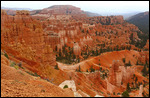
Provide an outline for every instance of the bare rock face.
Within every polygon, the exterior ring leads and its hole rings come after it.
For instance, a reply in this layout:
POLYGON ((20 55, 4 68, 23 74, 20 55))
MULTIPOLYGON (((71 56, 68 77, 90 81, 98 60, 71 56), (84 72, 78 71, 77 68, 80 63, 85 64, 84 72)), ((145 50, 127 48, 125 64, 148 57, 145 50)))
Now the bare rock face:
POLYGON ((120 81, 122 81, 122 76, 120 76, 121 74, 120 75, 121 72, 119 68, 120 64, 119 60, 115 61, 113 61, 112 67, 110 71, 111 72, 110 77, 110 82, 111 84, 120 86, 118 83, 122 84, 121 83, 120 81))
POLYGON ((109 79, 108 79, 111 84, 118 87, 121 86, 121 82, 126 83, 129 81, 130 77, 134 74, 135 68, 127 67, 126 69, 125 66, 121 65, 121 63, 118 59, 117 61, 113 61, 113 62, 112 66, 110 70, 109 79))
POLYGON ((107 87, 107 91, 110 91, 108 92, 113 93, 113 91, 115 88, 116 87, 109 82, 108 81, 106 78, 107 87))
POLYGON ((25 10, 21 10, 23 11, 16 11, 16 15, 29 15, 29 11, 25 10))
POLYGON ((144 48, 149 50, 149 40, 148 38, 146 45, 145 44, 144 48))
POLYGON ((141 61, 140 62, 144 63, 145 65, 146 62, 149 63, 149 51, 141 51, 140 54, 141 56, 137 59, 141 61))
POLYGON ((16 15, 15 16, 11 16, 7 15, 3 10, 1 13, 1 20, 2 18, 1 27, 1 43, 6 45, 10 46, 17 51, 19 51, 21 56, 22 56, 28 59, 41 63, 51 65, 56 65, 55 55, 53 52, 53 51, 49 45, 48 47, 44 41, 43 30, 41 25, 38 21, 33 19, 29 16, 29 12, 27 11, 16 11, 16 15))
POLYGON ((140 85, 139 90, 139 94, 136 96, 134 97, 143 97, 142 92, 143 94, 143 85, 140 85))
POLYGON ((61 87, 63 89, 65 85, 67 85, 69 89, 70 87, 72 90, 72 91, 76 92, 76 86, 74 80, 66 80, 60 84, 59 87, 61 87))
POLYGON ((81 49, 78 43, 74 43, 73 50, 74 54, 77 55, 81 55, 81 49))
POLYGON ((123 17, 124 16, 94 16, 96 17, 91 17, 86 20, 85 18, 85 20, 91 24, 91 22, 92 24, 94 19, 96 21, 94 22, 99 22, 103 25, 107 25, 116 24, 122 24, 124 22, 123 17), (91 20, 93 21, 88 21, 91 20))
POLYGON ((6 11, 2 10, 1 11, 1 15, 7 15, 6 11))

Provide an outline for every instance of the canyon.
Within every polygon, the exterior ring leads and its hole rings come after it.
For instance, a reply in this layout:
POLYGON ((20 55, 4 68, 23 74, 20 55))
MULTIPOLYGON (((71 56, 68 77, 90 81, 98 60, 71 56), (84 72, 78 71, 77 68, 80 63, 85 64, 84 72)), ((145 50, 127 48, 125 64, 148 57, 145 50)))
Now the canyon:
POLYGON ((5 10, 1 10, 1 80, 1 96, 4 97, 70 97, 120 97, 124 96, 137 97, 142 97, 149 96, 149 38, 143 48, 139 48, 138 42, 143 42, 139 35, 144 33, 136 26, 123 20, 123 16, 98 16, 88 17, 80 8, 69 5, 55 5, 41 10, 27 11, 28 10, 15 11, 15 15, 8 15, 5 10))

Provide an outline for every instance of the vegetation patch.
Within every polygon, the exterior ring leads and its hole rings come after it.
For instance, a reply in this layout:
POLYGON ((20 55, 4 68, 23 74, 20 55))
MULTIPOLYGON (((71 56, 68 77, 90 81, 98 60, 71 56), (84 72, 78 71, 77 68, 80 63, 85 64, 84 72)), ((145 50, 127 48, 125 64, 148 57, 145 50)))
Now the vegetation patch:
POLYGON ((8 55, 6 54, 8 53, 4 53, 4 56, 9 59, 8 55))
POLYGON ((122 97, 129 97, 129 95, 128 91, 124 91, 122 94, 122 97))
POLYGON ((68 88, 68 85, 65 85, 63 88, 63 89, 68 88))

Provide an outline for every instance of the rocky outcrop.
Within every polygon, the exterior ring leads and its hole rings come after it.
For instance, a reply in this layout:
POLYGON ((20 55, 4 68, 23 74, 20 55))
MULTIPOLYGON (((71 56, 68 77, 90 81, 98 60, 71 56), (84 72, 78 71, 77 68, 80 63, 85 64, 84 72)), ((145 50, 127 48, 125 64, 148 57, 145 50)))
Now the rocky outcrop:
POLYGON ((81 49, 78 43, 74 43, 73 49, 73 53, 76 55, 81 55, 81 49))
POLYGON ((74 96, 77 97, 82 97, 76 90, 76 86, 74 80, 66 80, 60 84, 59 87, 63 89, 65 85, 67 85, 69 89, 70 87, 74 93, 74 96))
POLYGON ((143 94, 143 85, 140 85, 139 90, 139 94, 134 97, 143 97, 142 92, 143 94))
POLYGON ((112 68, 110 70, 110 81, 111 79, 110 83, 114 85, 119 86, 121 85, 122 78, 122 74, 120 68, 119 70, 120 63, 118 59, 117 61, 113 61, 112 68))
POLYGON ((149 39, 148 39, 145 46, 144 47, 144 48, 149 50, 149 39))
POLYGON ((90 17, 84 20, 88 23, 91 24, 99 23, 98 22, 103 25, 107 25, 118 24, 122 24, 124 22, 123 17, 124 16, 97 16, 93 17, 90 17))
POLYGON ((96 95, 93 97, 103 97, 105 96, 96 95))
POLYGON ((44 33, 41 25, 39 21, 35 20, 30 16, 28 11, 16 11, 16 15, 15 16, 11 16, 7 15, 3 10, 1 13, 1 20, 2 18, 1 27, 1 43, 6 45, 10 46, 17 51, 19 51, 22 56, 23 57, 33 61, 48 65, 52 65, 52 66, 56 65, 55 56, 55 55, 51 49, 50 45, 49 47, 44 40, 44 36, 43 35, 44 33))
POLYGON ((74 81, 72 80, 66 80, 60 84, 59 87, 63 89, 66 84, 68 87, 69 88, 73 89, 71 90, 75 92, 76 90, 76 86, 74 81))
POLYGON ((114 86, 119 87, 122 85, 121 82, 124 83, 128 83, 129 81, 129 80, 134 73, 135 69, 136 68, 127 67, 126 69, 125 66, 124 67, 118 59, 117 61, 113 61, 112 67, 111 67, 109 75, 110 75, 108 79, 109 80, 105 82, 107 82, 107 90, 111 92, 112 94, 112 92, 115 88, 116 87, 114 86))
POLYGON ((140 54, 142 56, 138 57, 138 60, 144 64, 147 62, 148 64, 149 62, 149 51, 141 51, 140 54))

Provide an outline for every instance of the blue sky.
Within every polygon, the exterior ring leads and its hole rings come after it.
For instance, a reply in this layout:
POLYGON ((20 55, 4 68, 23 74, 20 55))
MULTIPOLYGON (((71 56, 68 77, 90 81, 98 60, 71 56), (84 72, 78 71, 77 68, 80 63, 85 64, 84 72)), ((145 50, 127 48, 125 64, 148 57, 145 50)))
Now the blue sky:
POLYGON ((1 1, 1 5, 2 7, 23 8, 40 9, 41 9, 49 7, 53 5, 72 5, 78 7, 82 8, 81 9, 81 10, 94 12, 96 13, 108 15, 111 14, 124 13, 141 12, 149 11, 149 1, 1 1))

